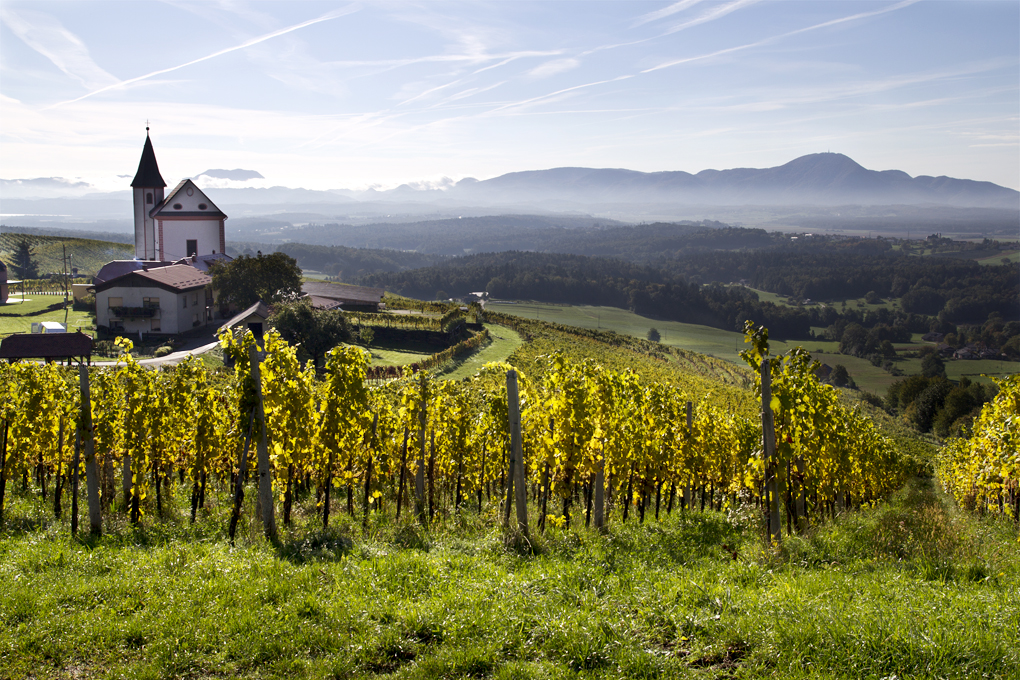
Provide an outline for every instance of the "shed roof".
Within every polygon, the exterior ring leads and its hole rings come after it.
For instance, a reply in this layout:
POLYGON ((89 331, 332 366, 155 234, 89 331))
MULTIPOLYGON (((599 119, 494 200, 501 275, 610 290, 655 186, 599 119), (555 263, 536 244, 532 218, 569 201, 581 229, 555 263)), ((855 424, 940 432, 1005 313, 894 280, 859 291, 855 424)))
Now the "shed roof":
POLYGON ((327 298, 341 302, 360 304, 378 304, 385 293, 385 289, 323 282, 306 282, 302 284, 302 293, 315 298, 327 298))
POLYGON ((79 331, 75 333, 45 334, 16 334, 8 336, 0 340, 0 359, 6 359, 10 360, 28 358, 55 359, 91 356, 92 338, 79 331))
POLYGON ((225 328, 232 328, 246 319, 252 316, 258 316, 264 319, 269 319, 270 311, 267 305, 261 301, 258 302, 233 317, 221 326, 221 330, 225 328))

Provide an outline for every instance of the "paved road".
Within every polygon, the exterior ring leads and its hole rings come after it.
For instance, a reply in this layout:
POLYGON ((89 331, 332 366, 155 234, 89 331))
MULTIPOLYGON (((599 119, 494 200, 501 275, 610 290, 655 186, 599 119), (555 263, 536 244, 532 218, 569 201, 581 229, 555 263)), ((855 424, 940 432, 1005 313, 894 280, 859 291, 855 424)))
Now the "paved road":
MULTIPOLYGON (((163 357, 143 359, 137 360, 140 365, 148 367, 157 367, 167 365, 173 365, 178 363, 190 356, 195 356, 209 351, 219 346, 219 341, 213 341, 194 348, 177 351, 163 357)), ((93 361, 91 366, 113 366, 117 365, 117 361, 93 361)))

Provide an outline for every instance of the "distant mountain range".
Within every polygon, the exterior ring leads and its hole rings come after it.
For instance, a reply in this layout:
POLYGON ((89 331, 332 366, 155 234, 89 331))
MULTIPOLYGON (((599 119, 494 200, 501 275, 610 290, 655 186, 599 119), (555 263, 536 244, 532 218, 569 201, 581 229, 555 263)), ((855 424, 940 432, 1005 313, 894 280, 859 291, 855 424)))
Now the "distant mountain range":
MULTIPOLYGON (((522 214, 588 215, 631 222, 710 219, 761 225, 798 212, 834 209, 837 216, 878 206, 894 206, 896 211, 923 209, 927 212, 954 209, 1002 211, 995 221, 1016 224, 1020 219, 1020 192, 988 182, 929 176, 912 177, 900 170, 870 171, 841 153, 822 153, 803 156, 778 167, 759 169, 704 170, 695 174, 680 171, 647 173, 623 169, 560 168, 511 173, 485 180, 469 178, 439 186, 403 185, 391 190, 316 190, 282 187, 214 187, 217 181, 245 181, 262 176, 257 171, 210 169, 195 179, 211 178, 210 196, 232 219, 230 225, 267 216, 293 224, 333 222, 337 223, 410 222, 471 216, 522 214)), ((0 180, 0 209, 5 223, 35 226, 57 223, 88 222, 90 227, 121 231, 131 229, 131 195, 126 184, 123 192, 83 193, 81 184, 55 177, 30 180, 0 180)))
POLYGON ((870 171, 841 153, 821 153, 803 156, 781 166, 763 169, 704 170, 696 174, 679 171, 646 173, 621 169, 564 168, 512 173, 482 181, 463 179, 445 193, 468 202, 506 202, 517 198, 543 202, 554 201, 605 204, 646 202, 729 206, 736 205, 905 205, 931 204, 964 207, 1020 208, 1020 192, 991 183, 945 177, 911 176, 899 170, 870 171))

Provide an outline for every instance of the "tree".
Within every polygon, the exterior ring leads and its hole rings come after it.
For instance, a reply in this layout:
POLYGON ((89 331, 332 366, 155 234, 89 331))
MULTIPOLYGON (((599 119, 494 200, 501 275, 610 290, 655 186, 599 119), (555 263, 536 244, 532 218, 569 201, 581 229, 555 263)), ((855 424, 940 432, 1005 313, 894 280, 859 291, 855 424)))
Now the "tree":
POLYGON ((272 304, 294 300, 301 295, 301 281, 302 273, 295 259, 281 252, 264 255, 260 252, 254 257, 243 255, 227 263, 217 262, 211 268, 214 289, 218 291, 220 304, 232 304, 242 309, 250 306, 259 301, 272 304))
POLYGON ((24 279, 35 279, 39 278, 38 265, 34 258, 35 254, 27 239, 21 239, 18 243, 11 264, 19 278, 24 279))
POLYGON ((660 334, 658 330, 653 327, 648 330, 647 336, 647 340, 654 342, 660 342, 660 334))
POLYGON ((829 376, 829 383, 834 386, 839 387, 846 387, 849 383, 850 380, 848 371, 844 365, 840 364, 836 364, 829 376))
POLYGON ((929 378, 945 377, 945 365, 938 354, 933 353, 924 357, 921 364, 922 375, 929 378))
POLYGON ((285 341, 293 345, 299 345, 299 352, 311 358, 317 367, 323 366, 326 353, 335 346, 351 340, 352 335, 348 321, 340 310, 315 311, 308 300, 301 300, 293 303, 278 305, 269 320, 270 325, 278 331, 285 341))

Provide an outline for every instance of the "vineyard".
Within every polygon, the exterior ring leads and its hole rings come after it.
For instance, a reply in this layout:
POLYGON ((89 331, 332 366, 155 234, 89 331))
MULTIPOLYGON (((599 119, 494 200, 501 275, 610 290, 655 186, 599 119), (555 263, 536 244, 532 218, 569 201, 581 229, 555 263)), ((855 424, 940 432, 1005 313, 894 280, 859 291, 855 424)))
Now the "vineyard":
POLYGON ((112 505, 118 478, 133 524, 152 512, 160 518, 176 484, 191 487, 191 518, 203 507, 209 484, 235 497, 230 539, 240 514, 246 481, 255 482, 266 535, 276 538, 276 504, 282 504, 282 522, 289 525, 294 499, 314 495, 324 528, 336 506, 368 523, 370 513, 411 514, 422 526, 463 511, 481 512, 495 501, 506 524, 514 505, 521 532, 582 521, 602 531, 612 519, 659 517, 677 508, 724 509, 744 504, 769 510, 771 536, 778 541, 784 519, 787 531, 886 496, 915 471, 867 417, 840 404, 836 389, 817 383, 810 358, 802 349, 768 358, 767 330, 748 328, 753 347, 744 356, 755 372, 768 419, 747 414, 748 399, 733 391, 713 395, 611 369, 593 360, 574 361, 559 353, 540 355, 524 368, 494 363, 468 381, 436 381, 423 370, 369 388, 368 353, 348 345, 331 351, 323 376, 298 362, 296 350, 271 331, 260 348, 252 336, 222 335, 222 346, 236 366, 232 376, 210 374, 196 359, 159 371, 145 371, 130 355, 130 341, 118 340, 125 352, 118 368, 73 371, 53 365, 15 364, 1 368, 4 463, 0 480, 0 512, 7 479, 34 477, 44 497, 49 483, 58 515, 67 481, 87 476, 92 532, 101 532, 98 516, 112 505))

